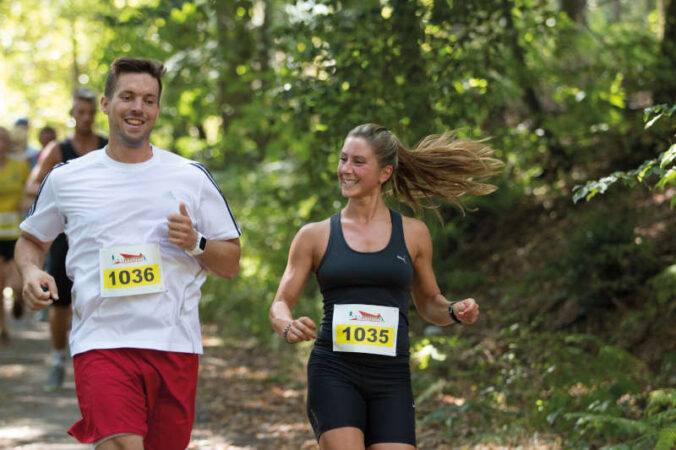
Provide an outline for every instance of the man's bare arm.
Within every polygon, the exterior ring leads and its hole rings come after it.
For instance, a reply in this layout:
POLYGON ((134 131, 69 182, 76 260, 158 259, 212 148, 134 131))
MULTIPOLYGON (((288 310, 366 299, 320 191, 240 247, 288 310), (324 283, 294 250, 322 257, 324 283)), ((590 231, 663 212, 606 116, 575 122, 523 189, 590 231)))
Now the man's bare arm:
POLYGON ((35 198, 39 190, 40 185, 45 177, 54 166, 63 161, 63 156, 62 151, 57 141, 51 141, 44 149, 38 162, 31 172, 25 186, 25 194, 30 197, 35 198))
POLYGON ((32 310, 40 310, 52 304, 54 300, 58 300, 58 292, 54 278, 41 269, 45 256, 51 245, 51 242, 43 242, 36 237, 23 231, 16 244, 14 258, 23 280, 23 299, 27 306, 32 310))
MULTIPOLYGON (((208 240, 204 253, 194 257, 213 274, 222 278, 231 279, 239 272, 239 262, 241 251, 240 241, 238 237, 230 240, 208 240)), ((178 214, 171 214, 168 218, 168 241, 186 251, 193 250, 198 238, 197 232, 193 227, 192 221, 187 211, 185 204, 181 202, 178 214)))

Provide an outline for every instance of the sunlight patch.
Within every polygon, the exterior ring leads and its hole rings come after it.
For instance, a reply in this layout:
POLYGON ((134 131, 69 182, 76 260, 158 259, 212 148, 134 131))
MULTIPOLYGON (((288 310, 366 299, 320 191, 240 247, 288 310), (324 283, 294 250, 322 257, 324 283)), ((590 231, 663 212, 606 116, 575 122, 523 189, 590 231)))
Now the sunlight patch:
POLYGON ((25 366, 18 364, 10 364, 8 365, 4 365, 1 370, 0 374, 1 374, 2 378, 14 378, 22 376, 26 371, 25 366))
POLYGON ((4 427, 0 428, 0 434, 4 439, 19 440, 32 440, 43 434, 35 427, 23 425, 25 426, 14 426, 4 427))

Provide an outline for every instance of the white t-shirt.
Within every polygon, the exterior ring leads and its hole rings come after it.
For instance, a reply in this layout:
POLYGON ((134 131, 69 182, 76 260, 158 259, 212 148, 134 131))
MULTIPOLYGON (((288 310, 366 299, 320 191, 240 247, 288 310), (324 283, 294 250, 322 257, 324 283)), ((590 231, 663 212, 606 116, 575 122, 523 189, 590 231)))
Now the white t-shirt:
POLYGON ((73 316, 70 346, 72 355, 90 350, 129 347, 202 354, 201 333, 198 314, 199 289, 206 277, 206 272, 196 259, 168 241, 167 215, 179 212, 179 204, 184 201, 195 228, 209 240, 226 240, 240 237, 241 232, 226 201, 208 171, 201 165, 172 153, 153 147, 153 158, 141 163, 127 164, 110 159, 103 148, 55 167, 44 180, 29 216, 21 224, 21 229, 47 243, 64 231, 68 237, 69 249, 66 261, 66 273, 73 281, 72 300, 73 316), (162 261, 165 292, 104 298, 101 294, 99 250, 113 247, 158 243, 162 261))

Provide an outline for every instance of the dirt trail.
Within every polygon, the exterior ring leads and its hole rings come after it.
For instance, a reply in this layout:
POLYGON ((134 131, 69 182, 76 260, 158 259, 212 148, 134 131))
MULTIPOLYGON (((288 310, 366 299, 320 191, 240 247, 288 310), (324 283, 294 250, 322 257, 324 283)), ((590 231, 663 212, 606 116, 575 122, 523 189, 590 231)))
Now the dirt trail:
MULTIPOLYGON (((317 450, 317 445, 305 415, 305 371, 303 361, 293 346, 288 346, 279 341, 279 347, 273 351, 244 338, 223 340, 214 336, 207 327, 204 339, 205 353, 200 359, 200 371, 197 398, 196 418, 189 450, 256 450, 260 449, 317 450)), ((42 387, 47 375, 47 360, 49 349, 48 323, 37 321, 34 313, 27 313, 19 322, 9 315, 9 303, 5 302, 7 322, 11 335, 11 344, 7 347, 0 347, 0 449, 35 450, 71 450, 91 449, 91 445, 81 445, 66 433, 69 426, 80 418, 72 372, 72 361, 68 359, 66 380, 62 390, 45 394, 42 387)), ((438 430, 418 429, 418 448, 422 450, 458 448, 440 442, 438 430)), ((497 446, 478 446, 483 449, 508 448, 497 446)), ((522 448, 546 448, 526 446, 522 448)))
POLYGON ((66 380, 62 390, 50 393, 43 392, 42 386, 47 376, 47 360, 49 348, 47 323, 37 321, 33 313, 27 314, 18 322, 9 315, 9 304, 6 304, 6 321, 10 331, 11 341, 9 347, 0 347, 0 448, 57 450, 91 448, 91 446, 79 445, 66 433, 66 429, 79 418, 79 413, 72 374, 72 369, 69 365, 66 380))
MULTIPOLYGON (((209 344, 201 361, 196 420, 190 446, 190 450, 283 449, 316 448, 310 428, 304 416, 302 381, 296 381, 296 389, 281 390, 273 374, 274 366, 265 353, 242 343, 226 345, 218 339, 206 338, 205 343, 209 344)), ((12 340, 8 347, 0 347, 0 449, 68 450, 91 449, 90 445, 79 444, 65 432, 70 425, 80 418, 70 360, 63 389, 49 393, 43 391, 42 386, 47 375, 47 360, 49 349, 48 323, 37 321, 35 314, 30 312, 18 321, 9 315, 9 305, 6 301, 6 319, 12 340)))

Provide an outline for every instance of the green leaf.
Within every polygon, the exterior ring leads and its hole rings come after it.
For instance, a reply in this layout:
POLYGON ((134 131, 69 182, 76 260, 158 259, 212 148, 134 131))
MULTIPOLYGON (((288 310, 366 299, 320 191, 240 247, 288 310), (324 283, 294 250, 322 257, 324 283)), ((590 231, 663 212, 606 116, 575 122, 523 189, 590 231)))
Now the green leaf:
POLYGON ((636 178, 640 181, 643 181, 644 178, 652 173, 650 171, 657 162, 657 160, 653 159, 644 162, 636 171, 630 172, 632 174, 636 174, 636 178))
POLYGON ((656 185, 656 187, 660 187, 658 188, 663 189, 665 188, 667 184, 676 184, 676 167, 669 169, 669 171, 664 175, 663 175, 656 185))
POLYGON ((586 185, 582 186, 583 185, 578 185, 573 188, 573 191, 576 192, 573 197, 574 204, 575 203, 584 198, 587 202, 597 194, 598 190, 596 187, 596 181, 589 181, 586 185))
POLYGON ((577 418, 579 423, 586 422, 611 425, 621 430, 636 433, 643 433, 647 431, 648 426, 645 422, 604 414, 576 413, 568 413, 563 416, 567 419, 577 418))
POLYGON ((648 129, 648 128, 652 127, 653 124, 663 116, 663 114, 661 113, 659 114, 658 114, 647 122, 645 125, 644 129, 648 129))
POLYGON ((664 429, 659 432, 658 436, 658 440, 655 446, 655 450, 668 450, 672 449, 676 447, 676 427, 672 426, 664 429))
POLYGON ((672 146, 665 152, 661 155, 660 165, 660 169, 665 167, 676 159, 676 144, 672 144, 672 146))
POLYGON ((653 125, 657 120, 663 116, 670 117, 676 112, 676 104, 669 106, 666 104, 661 104, 659 105, 655 105, 644 109, 644 122, 648 122, 645 127, 646 129, 653 125), (657 116, 650 119, 652 115, 656 115, 657 116))

